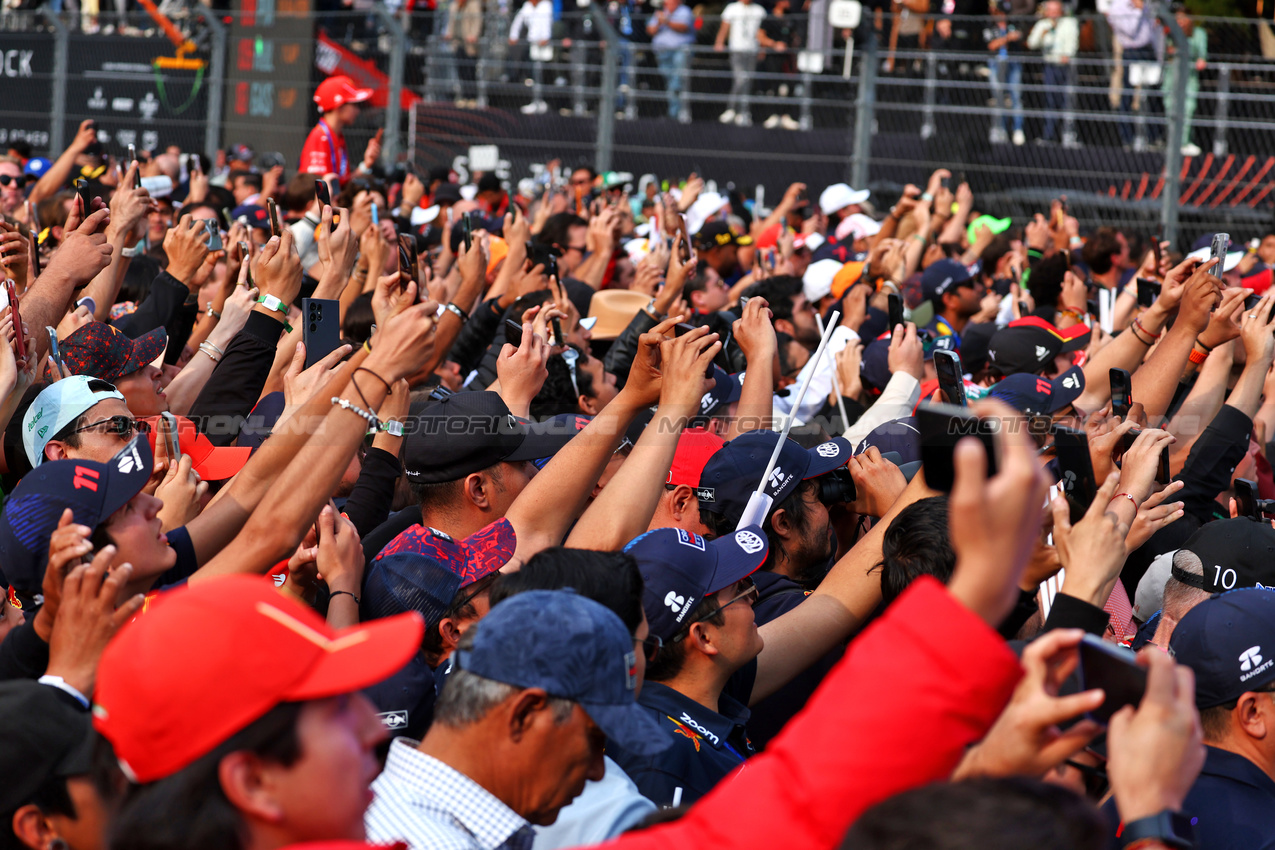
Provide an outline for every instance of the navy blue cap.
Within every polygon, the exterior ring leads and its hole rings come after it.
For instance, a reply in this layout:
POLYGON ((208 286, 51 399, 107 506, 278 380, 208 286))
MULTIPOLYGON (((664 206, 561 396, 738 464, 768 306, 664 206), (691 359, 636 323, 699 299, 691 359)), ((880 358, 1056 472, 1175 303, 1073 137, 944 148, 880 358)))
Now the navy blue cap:
POLYGON ((268 211, 265 207, 254 204, 246 204, 235 207, 231 212, 231 221, 246 220, 248 226, 256 229, 269 231, 270 223, 268 211))
POLYGON ((875 447, 883 454, 894 453, 900 457, 899 465, 921 461, 921 440, 914 416, 888 421, 874 428, 855 449, 856 456, 865 452, 868 448, 875 447))
MULTIPOLYGON (((538 423, 534 422, 528 424, 528 431, 541 436, 554 435, 564 436, 568 439, 583 430, 593 420, 592 416, 575 413, 561 413, 548 418, 538 423)), ((534 459, 533 462, 537 469, 542 469, 552 460, 553 454, 534 459)), ((622 446, 628 439, 627 435, 622 442, 622 446)))
POLYGON ((375 559, 368 569, 360 604, 360 620, 364 622, 396 615, 408 611, 418 611, 424 618, 427 626, 437 624, 461 587, 462 579, 458 573, 437 561, 422 554, 405 552, 375 559))
POLYGON ((1051 379, 1036 374, 1018 373, 1008 376, 993 387, 988 395, 1006 402, 1015 409, 1023 413, 1043 415, 1051 414, 1071 404, 1083 393, 1085 384, 1083 371, 1074 365, 1057 378, 1051 379))
POLYGON ((3 578, 14 590, 23 606, 34 605, 40 592, 47 563, 50 539, 65 508, 72 508, 75 523, 94 528, 140 492, 149 480, 153 467, 153 454, 145 435, 136 437, 110 461, 105 463, 84 459, 71 459, 47 462, 25 475, 5 502, 0 518, 0 568, 4 570, 3 578))
MULTIPOLYGON (((710 458, 702 473, 697 491, 701 507, 724 517, 730 522, 737 522, 743 514, 752 492, 756 490, 780 435, 774 431, 758 430, 748 432, 727 443, 710 458)), ((792 440, 786 440, 765 488, 765 493, 773 498, 772 510, 795 492, 801 481, 822 475, 845 465, 853 454, 850 442, 842 438, 835 438, 808 450, 792 440)))
POLYGON ((1260 690, 1275 681, 1275 592, 1261 588, 1247 588, 1216 595, 1198 604, 1183 617, 1173 632, 1169 647, 1178 662, 1187 665, 1194 671, 1196 682, 1196 706, 1201 709, 1217 706, 1238 698, 1242 693, 1260 690))
POLYGON ((963 264, 953 259, 943 259, 933 263, 924 270, 921 276, 921 290, 922 300, 930 300, 937 301, 953 287, 970 280, 972 276, 963 264))
POLYGON ((742 393, 742 383, 738 376, 729 373, 715 365, 713 369, 714 386, 702 396, 700 403, 700 416, 711 418, 720 412, 724 413, 723 408, 732 403, 738 401, 742 393))
POLYGON ((1203 565, 1203 574, 1198 576, 1182 570, 1173 570, 1172 575, 1181 582, 1212 593, 1252 587, 1275 589, 1275 531, 1268 523, 1242 517, 1205 523, 1187 539, 1182 548, 1195 554, 1203 565))
POLYGON ((711 541, 679 528, 663 528, 649 531, 631 541, 623 551, 636 559, 644 581, 643 604, 652 634, 667 642, 683 628, 690 613, 702 599, 731 586, 758 570, 767 557, 768 540, 760 527, 749 526, 711 541))
POLYGON ((890 340, 888 334, 868 343, 862 352, 860 369, 861 377, 879 392, 884 390, 892 375, 888 362, 890 340))
POLYGON ((500 602, 471 630, 472 642, 454 653, 455 668, 494 681, 522 688, 542 688, 549 696, 577 702, 610 740, 639 755, 651 755, 667 748, 672 740, 636 702, 637 662, 633 636, 614 612, 569 590, 527 591, 500 602))

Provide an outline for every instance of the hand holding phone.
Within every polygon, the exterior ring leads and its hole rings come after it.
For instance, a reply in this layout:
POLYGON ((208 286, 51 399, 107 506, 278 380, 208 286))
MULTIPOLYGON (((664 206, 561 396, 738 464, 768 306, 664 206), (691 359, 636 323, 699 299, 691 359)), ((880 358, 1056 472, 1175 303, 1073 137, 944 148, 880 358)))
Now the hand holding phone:
POLYGON ((1138 706, 1146 690, 1147 670, 1137 663, 1135 654, 1127 648, 1110 643, 1095 635, 1085 634, 1079 646, 1079 661, 1078 670, 1082 690, 1102 689, 1105 695, 1104 701, 1098 708, 1088 712, 1088 717, 1106 726, 1114 714, 1127 705, 1138 706))
POLYGON ((997 475, 998 464, 1000 420, 992 418, 982 418, 966 409, 952 405, 927 402, 921 404, 916 411, 916 420, 920 438, 922 467, 927 485, 932 489, 944 492, 951 492, 955 477, 953 455, 956 444, 965 437, 975 437, 983 443, 987 459, 987 478, 997 475))
MULTIPOLYGON (((316 197, 320 205, 320 213, 323 206, 333 206, 329 188, 326 180, 320 179, 315 179, 316 197)), ((330 227, 330 231, 335 231, 340 221, 340 216, 333 207, 333 211, 330 227)))
POLYGON ((888 294, 888 314, 889 328, 892 339, 896 331, 896 328, 904 323, 904 311, 902 299, 898 295, 888 294))
POLYGON ((1068 502, 1071 522, 1075 524, 1081 521, 1097 494, 1098 487, 1093 470, 1087 435, 1083 432, 1056 425, 1053 430, 1055 439, 1055 455, 1058 461, 1060 473, 1059 486, 1068 502))
POLYGON ((89 214, 91 210, 91 198, 89 194, 87 179, 81 177, 74 180, 74 186, 77 196, 80 208, 81 218, 86 218, 89 214))
POLYGON ((1223 275, 1225 258, 1230 245, 1230 236, 1226 233, 1216 233, 1212 240, 1210 257, 1217 260, 1217 262, 1210 271, 1215 277, 1221 279, 1223 275))
POLYGON ((964 384, 963 369, 959 354, 951 351, 941 350, 935 350, 932 355, 940 388, 947 403, 963 408, 968 406, 967 397, 964 384))
POLYGON ((1122 420, 1127 418, 1132 401, 1131 374, 1125 369, 1111 368, 1109 373, 1111 388, 1111 398, 1112 414, 1122 420))
POLYGON ((1159 296, 1162 288, 1162 283, 1144 278, 1137 278, 1136 282, 1137 288, 1137 302, 1138 306, 1146 308, 1151 307, 1159 296))
POLYGON ((267 205, 271 234, 272 238, 281 236, 282 229, 280 223, 277 206, 273 198, 267 198, 267 205))
POLYGON ((169 460, 170 468, 178 463, 183 458, 179 439, 179 428, 176 418, 172 413, 165 411, 160 414, 164 429, 163 437, 165 441, 165 445, 169 460))

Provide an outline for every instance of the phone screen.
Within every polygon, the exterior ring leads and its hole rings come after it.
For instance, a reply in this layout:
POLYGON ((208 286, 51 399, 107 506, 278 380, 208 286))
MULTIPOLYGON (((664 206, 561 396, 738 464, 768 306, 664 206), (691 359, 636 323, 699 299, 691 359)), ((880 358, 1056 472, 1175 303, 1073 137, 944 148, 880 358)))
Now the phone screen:
POLYGON ((1132 403, 1131 390, 1131 376, 1127 370, 1114 368, 1110 370, 1111 397, 1112 413, 1122 419, 1127 417, 1132 403))
POLYGON ((399 263, 400 278, 399 283, 401 290, 406 290, 408 283, 417 281, 417 271, 416 266, 417 256, 414 237, 404 234, 398 237, 399 263))
POLYGON ((278 214, 277 205, 272 197, 267 200, 267 206, 269 217, 271 233, 272 237, 277 237, 281 235, 281 228, 278 214))
POLYGON ((1070 519, 1073 524, 1081 520, 1097 494, 1097 485, 1093 471, 1087 436, 1084 432, 1057 425, 1054 429, 1055 441, 1055 454, 1059 464, 1060 476, 1059 485, 1068 501, 1070 509, 1070 519))
POLYGON ((1104 702, 1096 709, 1088 713, 1090 718, 1105 725, 1110 721, 1111 716, 1125 706, 1139 704, 1146 689, 1147 674, 1145 669, 1136 663, 1136 657, 1131 650, 1109 643, 1094 635, 1086 634, 1079 645, 1079 662, 1078 669, 1082 687, 1086 690, 1100 688, 1105 692, 1104 702))
POLYGON ((961 360, 958 354, 950 351, 936 350, 933 354, 933 359, 940 387, 947 403, 962 407, 967 407, 968 403, 965 391, 961 360))
POLYGON ((91 210, 91 199, 88 189, 88 181, 84 178, 77 178, 74 182, 74 186, 80 203, 82 215, 86 218, 91 210))
POLYGON ((1159 296, 1161 291, 1162 285, 1158 282, 1142 278, 1137 278, 1137 302, 1138 306, 1146 308, 1151 307, 1159 296))
POLYGON ((888 307, 889 327, 892 337, 895 332, 896 327, 904 322, 904 312, 902 299, 896 295, 890 294, 888 297, 888 307))
POLYGON ((981 418, 960 407, 946 404, 923 403, 916 410, 917 427, 920 434, 922 468, 928 487, 943 492, 950 492, 954 481, 953 453, 957 442, 966 437, 974 437, 983 442, 987 457, 987 473, 989 477, 996 474, 997 467, 998 443, 995 436, 1000 427, 998 420, 981 418))

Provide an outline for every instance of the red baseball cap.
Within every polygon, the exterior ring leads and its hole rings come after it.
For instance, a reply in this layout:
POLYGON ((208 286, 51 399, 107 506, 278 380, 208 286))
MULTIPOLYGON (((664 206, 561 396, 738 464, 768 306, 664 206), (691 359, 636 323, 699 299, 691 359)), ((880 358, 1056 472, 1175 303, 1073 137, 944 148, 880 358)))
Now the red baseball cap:
POLYGON ((673 461, 665 484, 671 486, 687 485, 693 488, 698 487, 702 472, 709 459, 727 442, 717 435, 703 428, 691 428, 683 431, 680 436, 673 461))
POLYGON ((373 93, 370 89, 359 89, 348 76, 338 75, 329 78, 320 83, 316 89, 314 100, 321 112, 327 112, 349 103, 359 103, 372 99, 373 93))
MULTIPOLYGON (((194 423, 185 417, 177 416, 179 446, 183 454, 191 456, 193 468, 203 481, 219 481, 234 477, 247 462, 252 452, 250 447, 217 447, 198 431, 194 423)), ((154 453, 157 435, 161 425, 159 416, 141 418, 150 426, 146 436, 154 453)))
POLYGON ((411 612, 338 631, 330 628, 316 612, 283 596, 256 574, 220 577, 159 594, 142 614, 123 627, 108 645, 99 664, 93 716, 95 728, 110 741, 122 769, 136 784, 148 783, 170 776, 202 757, 281 703, 320 699, 349 693, 383 680, 401 668, 419 649, 424 626, 419 614, 411 612))

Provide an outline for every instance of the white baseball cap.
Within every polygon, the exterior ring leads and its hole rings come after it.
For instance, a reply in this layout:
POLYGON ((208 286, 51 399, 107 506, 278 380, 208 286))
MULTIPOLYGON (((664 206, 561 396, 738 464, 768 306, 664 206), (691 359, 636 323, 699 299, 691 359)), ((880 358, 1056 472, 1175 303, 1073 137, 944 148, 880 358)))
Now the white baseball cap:
POLYGON ((834 279, 836 275, 843 267, 842 263, 834 259, 824 259, 812 263, 807 269, 802 278, 803 284, 803 292, 807 300, 813 304, 831 293, 834 279))
POLYGON ((122 394, 109 382, 86 375, 75 375, 55 382, 42 391, 32 403, 23 417, 22 436, 24 449, 33 468, 40 466, 44 459, 44 449, 48 442, 74 420, 100 402, 109 399, 125 400, 122 394))
POLYGON ((716 192, 705 192, 698 196, 696 200, 687 211, 685 216, 688 235, 695 235, 709 219, 728 204, 728 198, 716 192))
MULTIPOLYGON (((1233 251, 1226 254, 1222 263, 1222 272, 1224 273, 1232 270, 1237 266, 1244 255, 1244 251, 1233 251)), ((1211 247, 1207 246, 1206 247, 1193 251, 1186 255, 1187 258, 1194 258, 1205 262, 1211 258, 1211 247)))
POLYGON ((838 226, 835 234, 838 241, 842 241, 848 236, 852 234, 852 241, 863 238, 867 238, 876 235, 881 230, 881 224, 864 213, 856 213, 844 218, 838 226))
POLYGON ((861 204, 869 198, 870 190, 856 190, 844 183, 839 183, 828 186, 821 194, 819 200, 820 211, 825 215, 829 215, 853 204, 861 204))

